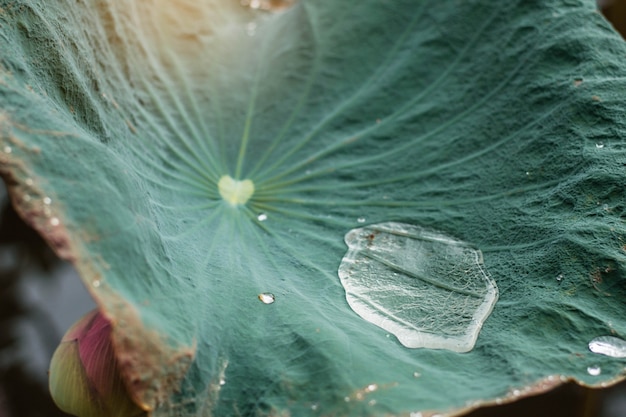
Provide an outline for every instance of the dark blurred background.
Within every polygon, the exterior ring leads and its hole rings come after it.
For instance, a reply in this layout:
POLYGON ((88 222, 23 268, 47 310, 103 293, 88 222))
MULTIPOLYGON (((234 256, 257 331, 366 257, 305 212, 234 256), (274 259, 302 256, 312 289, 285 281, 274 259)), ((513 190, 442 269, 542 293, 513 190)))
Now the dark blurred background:
MULTIPOLYGON (((0 417, 48 417, 67 416, 55 407, 48 393, 47 384, 47 369, 50 358, 66 329, 95 305, 71 265, 58 259, 42 239, 19 218, 9 203, 4 185, 0 180, 0 417)), ((600 389, 588 389, 572 384, 566 384, 548 393, 520 400, 510 404, 483 408, 467 414, 468 417, 528 417, 626 417, 626 381, 610 388, 600 389)), ((626 0, 597 0, 599 8, 622 35, 626 34, 626 0)))

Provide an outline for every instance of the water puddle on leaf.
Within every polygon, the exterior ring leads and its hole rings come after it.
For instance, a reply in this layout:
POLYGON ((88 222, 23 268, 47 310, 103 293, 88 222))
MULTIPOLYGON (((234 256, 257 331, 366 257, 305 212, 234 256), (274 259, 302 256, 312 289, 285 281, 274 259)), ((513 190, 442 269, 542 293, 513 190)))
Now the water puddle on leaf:
POLYGON ((349 305, 361 317, 395 335, 406 348, 420 348, 445 349, 457 352, 466 352, 472 350, 483 323, 491 312, 499 296, 495 282, 486 274, 482 262, 482 253, 473 246, 438 232, 403 223, 387 222, 354 229, 344 235, 348 250, 341 262, 338 273, 349 305))
POLYGON ((626 342, 622 339, 616 337, 610 336, 601 336, 597 337, 590 341, 588 346, 590 351, 595 353, 604 355, 616 358, 626 358, 626 342))

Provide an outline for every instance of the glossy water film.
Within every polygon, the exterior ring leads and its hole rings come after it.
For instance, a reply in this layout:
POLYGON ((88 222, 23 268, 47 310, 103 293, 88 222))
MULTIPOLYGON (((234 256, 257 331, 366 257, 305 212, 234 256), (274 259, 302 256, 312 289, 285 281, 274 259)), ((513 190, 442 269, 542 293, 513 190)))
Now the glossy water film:
POLYGON ((273 304, 275 301, 275 296, 274 294, 265 292, 258 295, 258 298, 262 303, 267 304, 273 304))
POLYGON ((595 338, 588 343, 589 350, 595 353, 604 355, 616 358, 626 358, 626 342, 622 339, 612 336, 601 336, 595 338))
POLYGON ((468 244, 438 232, 407 224, 388 222, 354 229, 346 234, 345 239, 348 249, 339 267, 339 276, 351 308, 364 319, 395 335, 404 346, 411 348, 447 349, 458 352, 467 352, 473 348, 483 323, 491 312, 499 296, 495 282, 484 271, 481 251, 468 244))

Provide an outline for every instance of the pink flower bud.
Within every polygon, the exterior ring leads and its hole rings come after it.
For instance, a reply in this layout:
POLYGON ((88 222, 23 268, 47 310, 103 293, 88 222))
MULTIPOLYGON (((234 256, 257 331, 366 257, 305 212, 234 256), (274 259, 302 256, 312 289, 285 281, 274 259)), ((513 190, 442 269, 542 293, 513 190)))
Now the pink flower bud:
POLYGON ((66 333, 52 358, 50 366, 49 386, 52 397, 59 408, 68 413, 81 417, 131 417, 140 416, 145 413, 131 400, 118 368, 111 341, 111 324, 95 309, 76 322, 66 333))

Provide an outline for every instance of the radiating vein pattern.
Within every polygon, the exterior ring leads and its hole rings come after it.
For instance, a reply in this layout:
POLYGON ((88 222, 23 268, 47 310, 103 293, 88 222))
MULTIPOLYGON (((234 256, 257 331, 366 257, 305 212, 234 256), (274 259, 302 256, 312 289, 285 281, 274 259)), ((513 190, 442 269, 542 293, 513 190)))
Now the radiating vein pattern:
POLYGON ((483 323, 491 312, 499 296, 495 282, 484 271, 481 251, 468 244, 440 233, 409 224, 388 222, 351 230, 344 238, 349 250, 339 266, 339 276, 346 291, 347 300, 352 309, 366 320, 394 334, 403 345, 410 348, 446 349, 458 352, 467 352, 473 348, 483 323))
POLYGON ((509 387, 560 373, 597 384, 623 373, 615 357, 625 355, 623 308, 626 287, 620 284, 626 264, 623 191, 624 145, 624 43, 585 1, 454 2, 298 0, 0 0, 0 107, 0 173, 8 182, 14 202, 55 245, 65 233, 77 246, 70 254, 101 308, 115 321, 121 356, 132 353, 143 362, 130 361, 129 386, 155 417, 295 415, 406 415, 407 410, 448 410, 474 400, 501 397, 509 387), (603 367, 600 379, 567 358, 588 344, 593 363, 603 367), (482 264, 482 253, 503 294, 497 308, 498 289, 482 264), (357 399, 371 383, 381 387, 372 398, 357 399), (475 379, 491 364, 488 383, 475 379), (577 329, 563 339, 563 328, 577 329), (136 374, 146 383, 137 389, 136 374))

